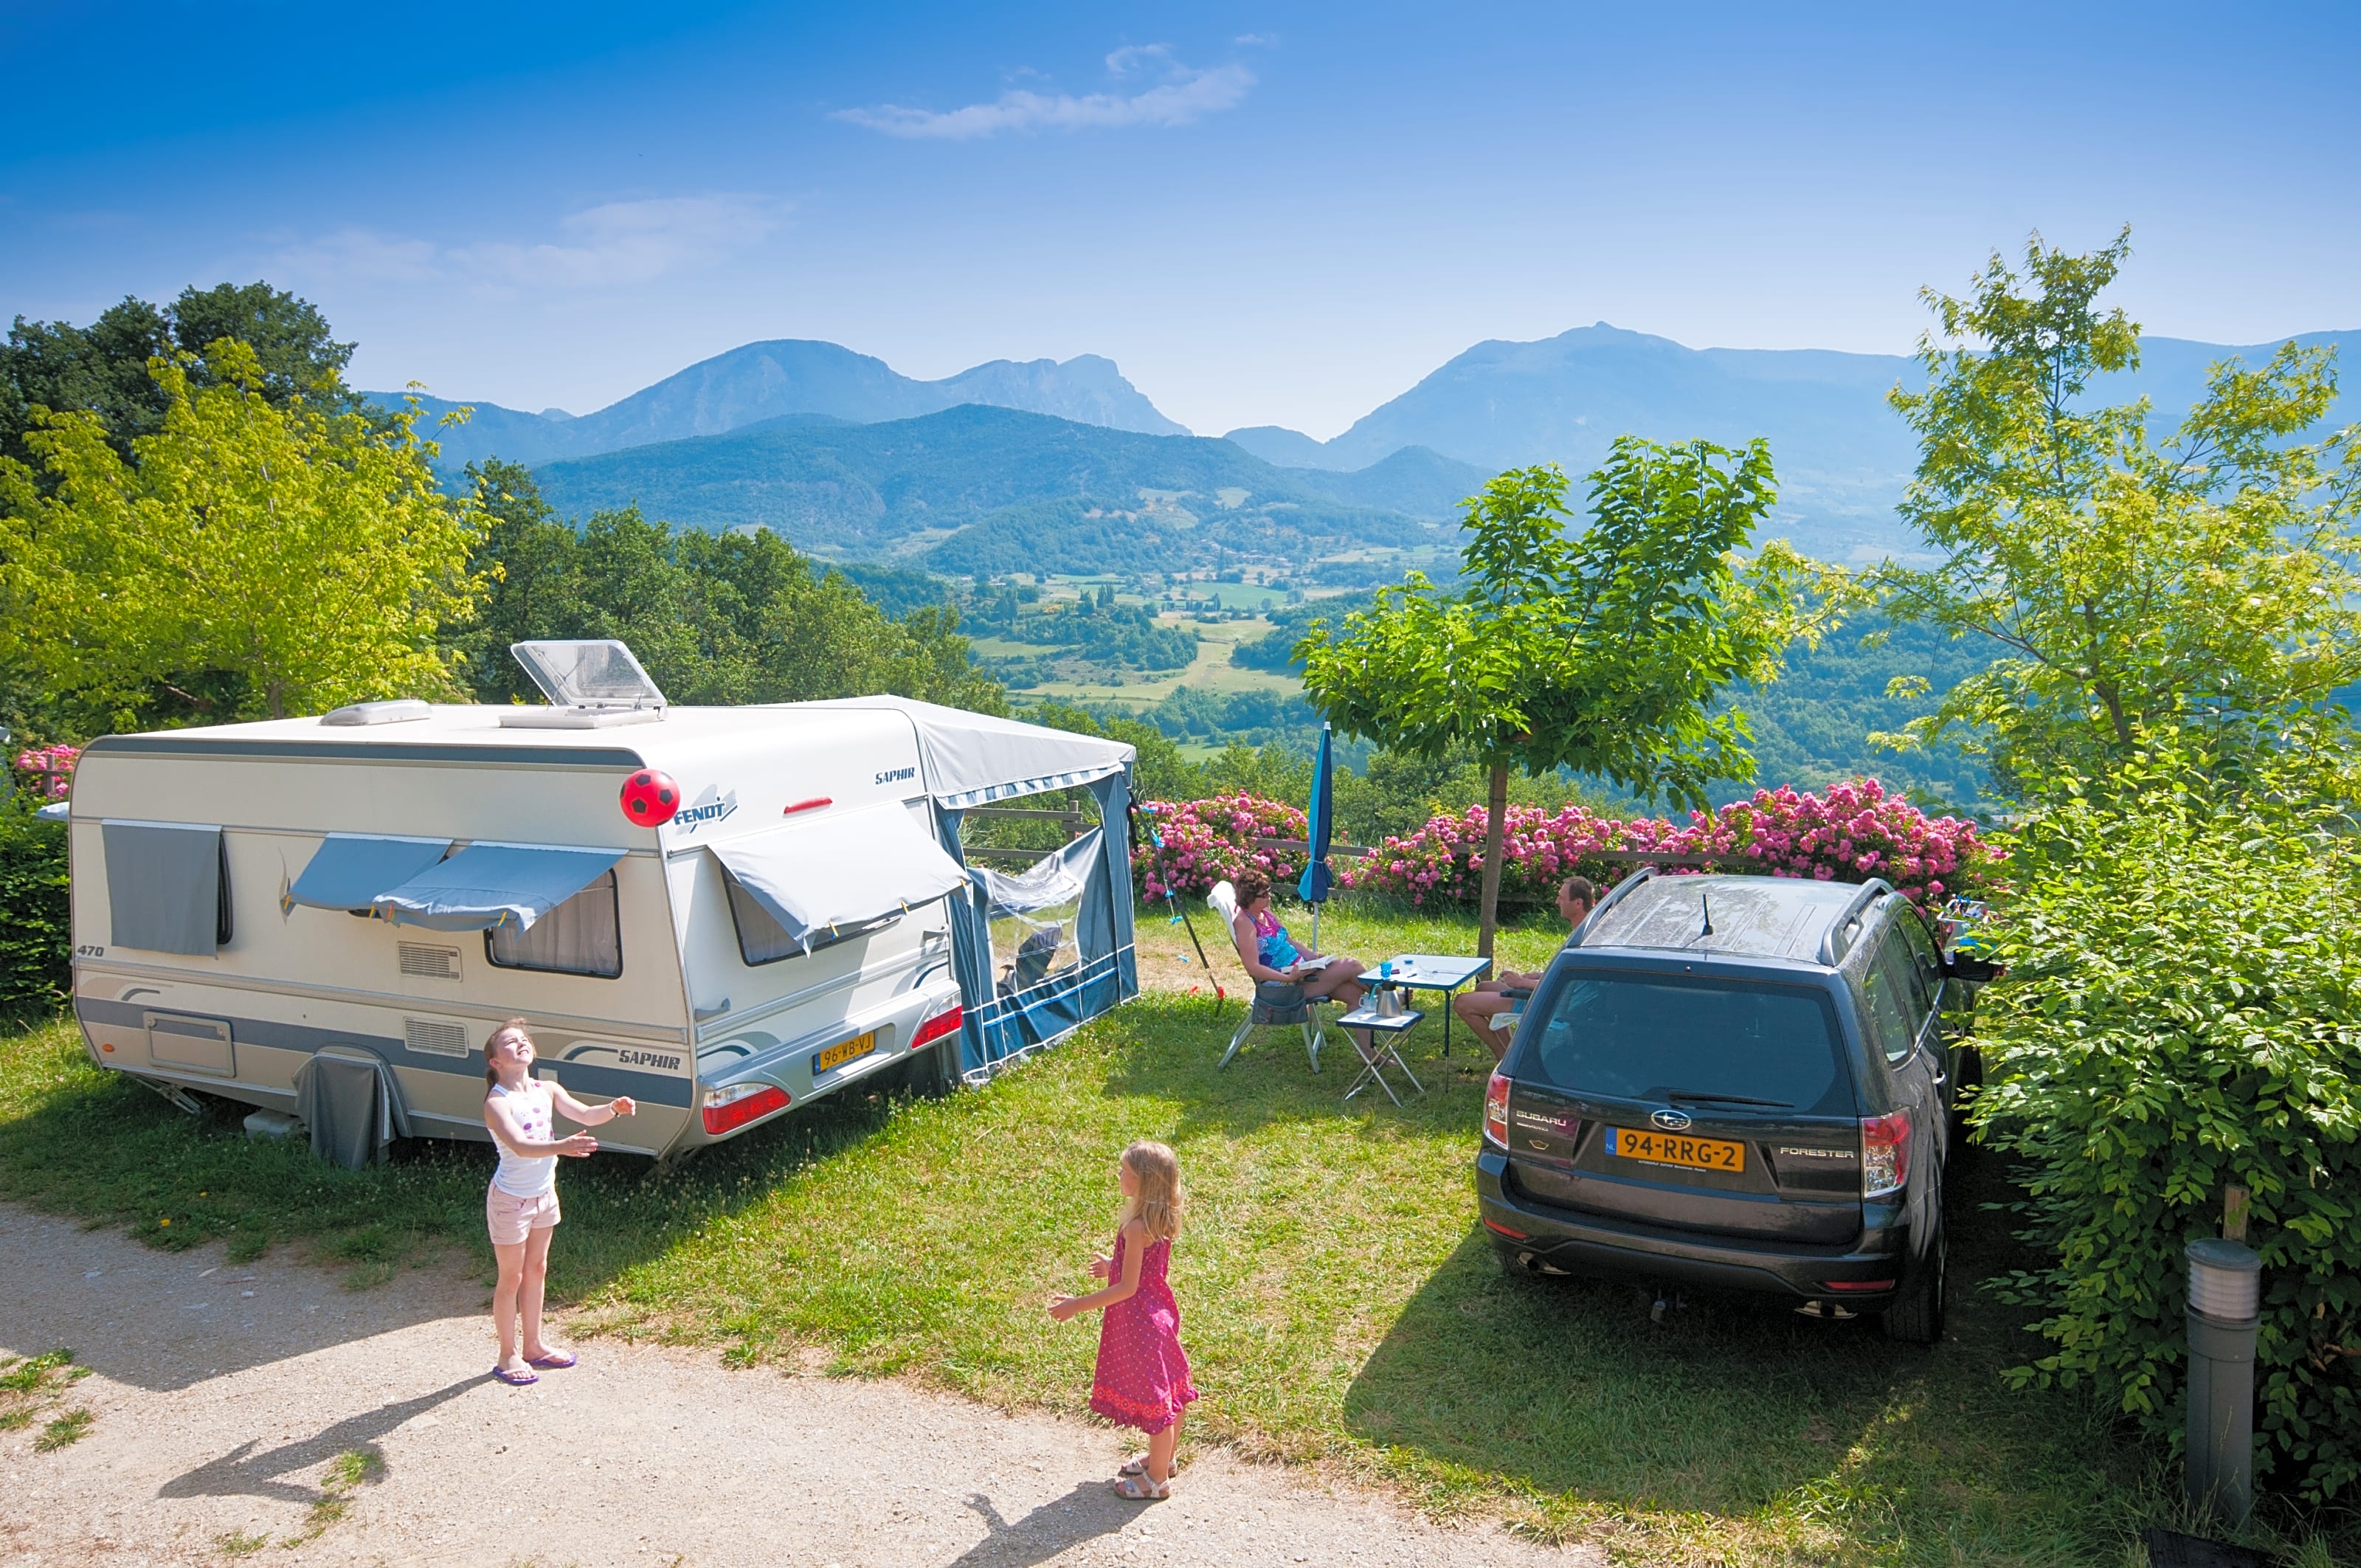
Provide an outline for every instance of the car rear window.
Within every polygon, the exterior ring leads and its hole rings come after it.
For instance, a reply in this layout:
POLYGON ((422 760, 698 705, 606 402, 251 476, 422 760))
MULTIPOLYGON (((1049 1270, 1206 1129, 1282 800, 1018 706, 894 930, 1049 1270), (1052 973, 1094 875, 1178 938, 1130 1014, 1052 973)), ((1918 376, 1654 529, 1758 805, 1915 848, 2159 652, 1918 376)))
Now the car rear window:
POLYGON ((1835 1016, 1824 993, 1806 988, 1609 972, 1574 978, 1560 990, 1541 1028, 1527 1030, 1516 1073, 1583 1096, 1665 1102, 1679 1094, 1732 1096, 1810 1113, 1850 1113, 1854 1095, 1839 1045, 1835 1016))

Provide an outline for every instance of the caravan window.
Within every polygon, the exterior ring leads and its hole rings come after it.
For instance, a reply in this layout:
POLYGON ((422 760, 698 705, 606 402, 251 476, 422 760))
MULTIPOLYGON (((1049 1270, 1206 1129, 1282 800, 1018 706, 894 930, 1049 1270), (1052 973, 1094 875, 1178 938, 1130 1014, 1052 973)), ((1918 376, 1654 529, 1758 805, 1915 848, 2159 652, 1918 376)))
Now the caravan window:
MULTIPOLYGON (((742 959, 750 968, 803 955, 807 950, 725 867, 723 872, 742 959)), ((808 950, 815 951, 841 941, 886 928, 902 917, 898 912, 860 925, 815 933, 808 950)))
POLYGON ((610 869, 523 931, 503 926, 485 931, 488 960, 497 967, 616 979, 621 973, 619 897, 615 872, 610 869))
POLYGON ((228 866, 224 831, 215 826, 106 821, 102 827, 105 872, 112 918, 111 941, 114 946, 195 956, 210 956, 231 941, 234 930, 228 866))

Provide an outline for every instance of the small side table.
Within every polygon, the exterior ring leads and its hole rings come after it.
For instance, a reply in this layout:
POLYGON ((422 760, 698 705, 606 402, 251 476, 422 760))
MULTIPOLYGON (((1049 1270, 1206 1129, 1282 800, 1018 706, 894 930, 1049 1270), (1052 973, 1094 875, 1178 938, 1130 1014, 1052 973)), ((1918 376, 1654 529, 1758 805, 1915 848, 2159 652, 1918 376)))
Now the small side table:
POLYGON ((1397 1014, 1382 1014, 1367 1003, 1336 1019, 1332 1025, 1342 1030, 1367 1029, 1370 1034, 1370 1045, 1366 1052, 1359 1052, 1359 1041, 1353 1042, 1362 1058, 1363 1070, 1344 1096, 1348 1102, 1373 1080, 1399 1107, 1402 1102, 1383 1076, 1381 1068, 1390 1063, 1422 1094, 1426 1091, 1399 1054, 1399 1045, 1403 1036, 1425 1015, 1421 1010, 1410 1009, 1397 1014))

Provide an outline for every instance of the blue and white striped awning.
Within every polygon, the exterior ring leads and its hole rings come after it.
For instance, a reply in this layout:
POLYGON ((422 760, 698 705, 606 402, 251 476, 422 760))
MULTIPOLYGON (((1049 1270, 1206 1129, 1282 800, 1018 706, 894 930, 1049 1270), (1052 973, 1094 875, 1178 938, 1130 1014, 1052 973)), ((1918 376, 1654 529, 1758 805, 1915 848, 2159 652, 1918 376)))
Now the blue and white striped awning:
POLYGON ((1136 750, 1126 742, 969 712, 903 697, 881 696, 793 705, 800 707, 895 711, 906 717, 917 733, 922 781, 937 806, 954 811, 1041 793, 1087 784, 1130 768, 1136 750))

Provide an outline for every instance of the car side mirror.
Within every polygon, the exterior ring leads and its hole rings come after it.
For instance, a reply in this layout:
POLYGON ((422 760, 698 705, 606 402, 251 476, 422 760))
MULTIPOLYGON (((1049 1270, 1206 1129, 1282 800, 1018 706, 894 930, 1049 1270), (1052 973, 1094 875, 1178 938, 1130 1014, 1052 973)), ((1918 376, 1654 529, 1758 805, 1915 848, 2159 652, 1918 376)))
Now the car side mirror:
POLYGON ((1967 981, 1988 981, 2005 974, 2005 968, 1987 959, 1954 954, 1946 958, 1944 968, 1947 975, 1967 981))

